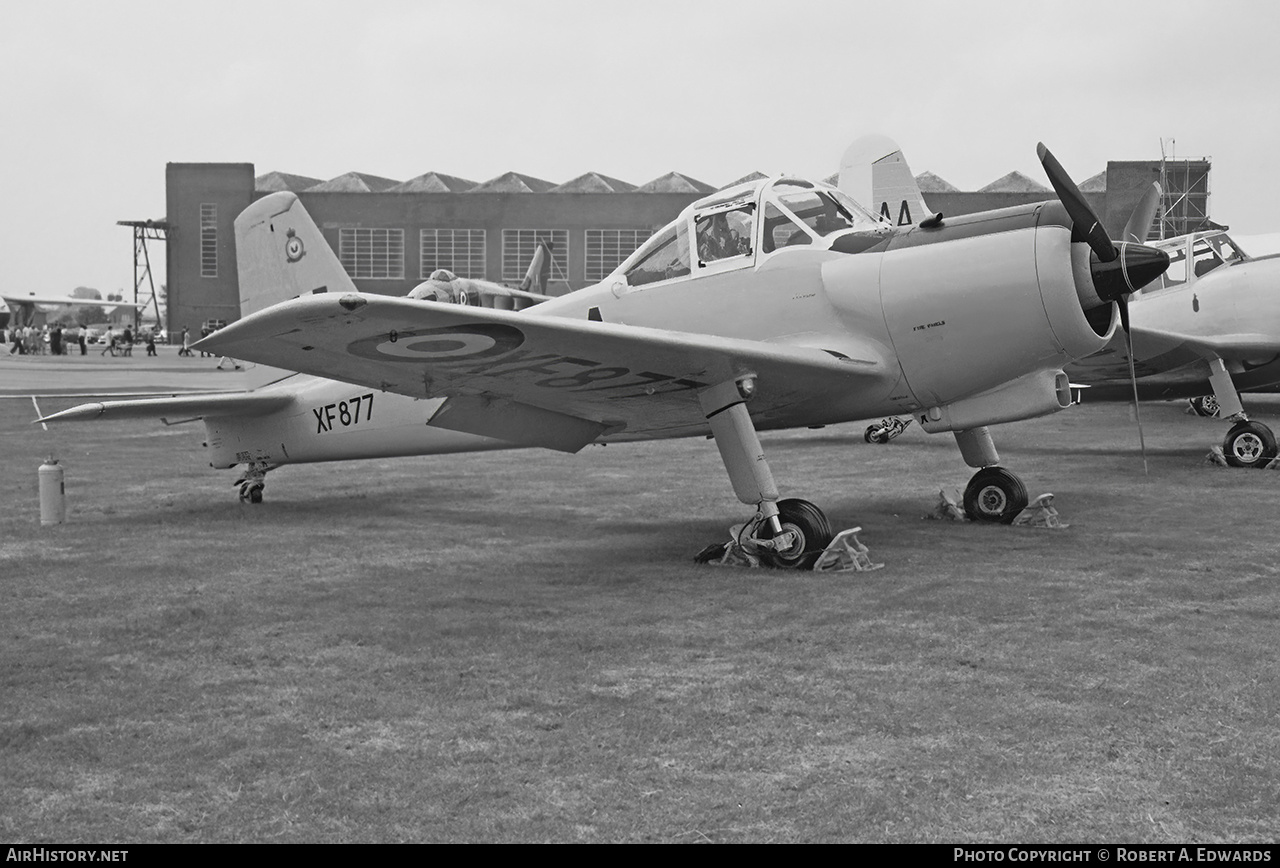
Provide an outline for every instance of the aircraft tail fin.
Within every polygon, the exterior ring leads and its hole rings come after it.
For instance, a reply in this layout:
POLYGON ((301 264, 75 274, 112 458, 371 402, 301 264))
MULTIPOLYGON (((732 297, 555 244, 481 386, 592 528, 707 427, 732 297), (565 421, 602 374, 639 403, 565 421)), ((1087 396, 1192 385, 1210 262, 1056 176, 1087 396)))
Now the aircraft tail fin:
POLYGON ((933 215, 924 201, 918 185, 898 145, 887 136, 874 134, 861 137, 852 143, 841 158, 838 188, 891 225, 909 225, 918 223, 933 215))
POLYGON ((541 240, 538 244, 525 276, 518 288, 541 295, 547 295, 547 287, 550 280, 552 259, 549 241, 541 240))
POLYGON ((1153 182, 1135 208, 1126 224, 1122 237, 1123 241, 1130 242, 1145 243, 1148 238, 1151 226, 1154 221, 1160 207, 1162 196, 1162 188, 1158 182, 1153 182))
POLYGON ((353 293, 356 288, 323 235, 294 193, 284 191, 271 194, 251 204, 234 220, 240 296, 241 317, 278 303, 303 295, 322 292, 353 293))

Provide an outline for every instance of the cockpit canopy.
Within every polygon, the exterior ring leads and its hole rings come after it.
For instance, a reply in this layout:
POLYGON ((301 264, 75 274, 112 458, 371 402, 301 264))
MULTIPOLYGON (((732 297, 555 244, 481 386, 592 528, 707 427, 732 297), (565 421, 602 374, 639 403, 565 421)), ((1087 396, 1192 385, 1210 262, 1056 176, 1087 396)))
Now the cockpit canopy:
POLYGON ((1190 283, 1220 267, 1233 265, 1251 259, 1240 246, 1222 230, 1199 232, 1166 240, 1148 242, 1153 246, 1165 251, 1170 256, 1170 265, 1160 281, 1142 289, 1143 294, 1190 283))
POLYGON ((759 256, 770 255, 785 248, 801 246, 828 247, 835 236, 851 232, 886 232, 889 227, 838 189, 796 178, 782 177, 740 185, 716 193, 690 205, 677 219, 652 237, 617 269, 632 287, 683 277, 699 272, 713 272, 751 264, 759 256))

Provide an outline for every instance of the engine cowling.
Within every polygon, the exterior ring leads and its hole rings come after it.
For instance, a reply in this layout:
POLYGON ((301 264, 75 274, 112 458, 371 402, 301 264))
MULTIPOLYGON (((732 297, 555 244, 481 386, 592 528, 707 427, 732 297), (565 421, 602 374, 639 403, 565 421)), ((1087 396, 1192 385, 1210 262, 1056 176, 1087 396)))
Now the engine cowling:
MULTIPOLYGON (((1055 370, 1104 348, 1117 325, 1117 305, 1099 298, 1092 285, 1087 247, 1072 243, 1070 220, 1061 204, 1051 202, 949 219, 936 229, 913 228, 872 249, 823 265, 823 280, 832 303, 847 317, 849 326, 867 330, 870 310, 877 309, 883 316, 883 332, 872 336, 892 344, 917 408, 939 407, 990 391, 1032 372, 1055 370)), ((1049 376, 1043 402, 1030 402, 1026 418, 1060 408, 1056 378, 1049 376)))

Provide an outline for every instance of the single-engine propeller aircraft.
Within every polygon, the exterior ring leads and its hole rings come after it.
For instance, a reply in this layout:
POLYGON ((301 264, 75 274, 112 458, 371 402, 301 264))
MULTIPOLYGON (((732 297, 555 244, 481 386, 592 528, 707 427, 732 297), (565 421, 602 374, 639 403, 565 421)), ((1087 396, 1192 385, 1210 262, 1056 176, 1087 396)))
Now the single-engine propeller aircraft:
POLYGON ((756 511, 742 531, 774 567, 808 567, 832 538, 823 511, 805 500, 780 498, 756 431, 828 424, 907 412, 928 432, 953 432, 965 462, 978 469, 965 491, 965 509, 978 520, 1010 522, 1028 501, 1020 479, 1002 466, 987 426, 1052 413, 1071 404, 1065 365, 1104 348, 1117 327, 1120 301, 1164 271, 1167 254, 1140 244, 1113 245, 1066 174, 1051 156, 1045 163, 1060 196, 1053 201, 898 229, 885 224, 837 189, 797 178, 776 177, 734 186, 694 202, 600 283, 557 298, 494 297, 480 306, 358 293, 295 195, 281 191, 253 203, 235 222, 244 317, 195 346, 325 379, 294 379, 201 406, 193 399, 107 402, 74 408, 43 420, 182 411, 204 416, 214 467, 249 466, 246 484, 258 486, 267 470, 292 462, 534 445, 573 453, 589 443, 713 435, 737 497, 756 511))
MULTIPOLYGON (((1221 444, 1227 463, 1237 467, 1265 467, 1277 454, 1276 437, 1267 425, 1248 418, 1238 393, 1280 384, 1280 255, 1251 257, 1223 230, 1214 230, 1145 243, 1168 254, 1171 265, 1159 278, 1140 289, 1128 302, 1132 351, 1127 350, 1125 333, 1118 331, 1101 351, 1064 367, 1073 383, 1089 386, 1083 400, 1131 400, 1135 390, 1142 400, 1189 398, 1199 415, 1219 415, 1233 423, 1221 444)), ((882 218, 906 226, 929 218, 931 213, 899 147, 889 138, 877 135, 860 138, 850 146, 841 162, 840 188, 874 203, 882 218)), ((1125 242, 1144 242, 1159 204, 1160 188, 1154 184, 1131 216, 1124 231, 1125 242)))

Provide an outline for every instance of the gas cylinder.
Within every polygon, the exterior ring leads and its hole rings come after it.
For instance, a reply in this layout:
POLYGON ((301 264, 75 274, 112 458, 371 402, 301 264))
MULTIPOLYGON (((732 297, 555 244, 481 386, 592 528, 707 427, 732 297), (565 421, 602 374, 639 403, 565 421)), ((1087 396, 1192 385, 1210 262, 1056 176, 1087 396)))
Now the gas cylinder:
POLYGON ((39 481, 41 525, 64 524, 66 513, 64 471, 55 458, 49 458, 39 469, 39 481))

